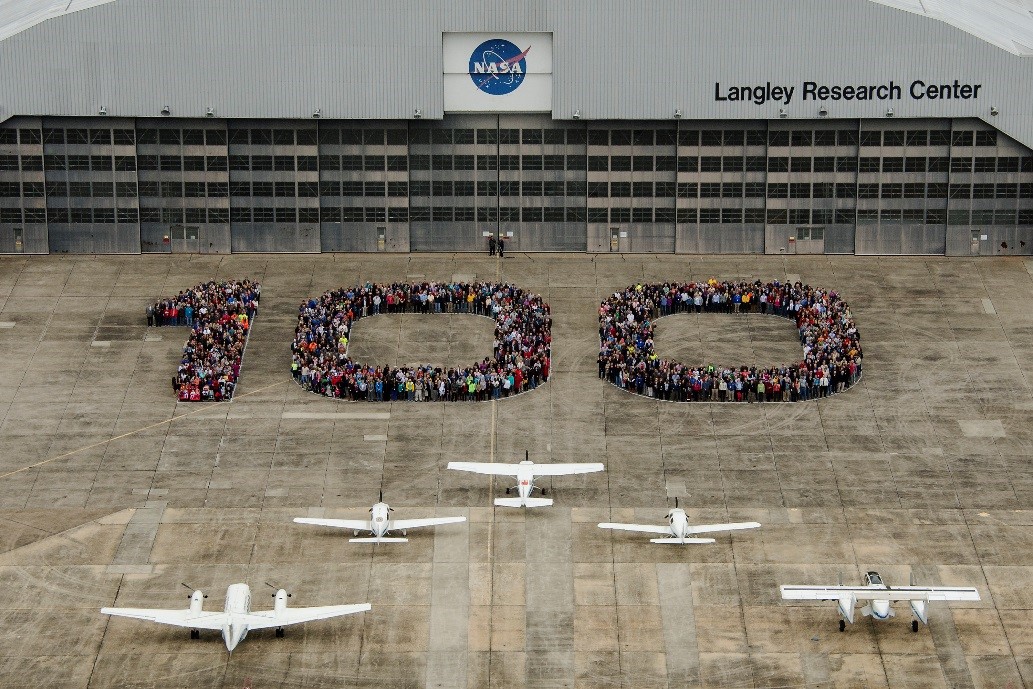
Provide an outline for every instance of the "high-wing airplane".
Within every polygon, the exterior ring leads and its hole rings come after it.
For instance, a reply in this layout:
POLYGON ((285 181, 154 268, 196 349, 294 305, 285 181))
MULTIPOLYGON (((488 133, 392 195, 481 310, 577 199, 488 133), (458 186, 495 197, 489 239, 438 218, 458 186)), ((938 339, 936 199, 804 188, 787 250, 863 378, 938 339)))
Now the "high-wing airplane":
POLYGON ((980 597, 977 589, 969 587, 915 587, 913 574, 910 586, 892 587, 886 586, 878 572, 870 571, 865 574, 862 586, 808 586, 784 585, 780 587, 783 600, 835 600, 842 618, 839 623, 839 631, 844 631, 847 622, 854 623, 854 607, 857 600, 870 601, 861 611, 863 615, 882 621, 896 615, 890 605, 894 601, 909 601, 914 618, 912 622, 912 632, 918 632, 919 621, 928 625, 927 602, 932 601, 979 601, 980 597))
POLYGON ((390 515, 394 510, 384 503, 382 491, 379 500, 370 510, 371 516, 369 520, 328 519, 316 518, 293 518, 295 523, 319 525, 353 530, 353 536, 357 536, 360 531, 372 532, 372 537, 356 538, 349 539, 350 542, 382 543, 387 542, 407 542, 408 539, 404 537, 409 529, 463 522, 467 519, 463 516, 417 519, 393 519, 390 515), (393 532, 401 532, 403 537, 391 537, 386 534, 393 532))
POLYGON ((347 615, 371 610, 370 603, 299 608, 287 609, 287 599, 291 596, 283 589, 278 589, 274 595, 274 608, 269 611, 255 612, 251 610, 252 592, 246 583, 231 584, 227 589, 224 612, 202 611, 203 600, 207 597, 199 590, 192 592, 188 609, 101 608, 103 614, 125 617, 189 628, 191 640, 200 638, 200 630, 211 630, 220 631, 228 651, 232 652, 245 637, 249 631, 262 629, 275 628, 277 637, 284 637, 284 626, 347 615))
POLYGON ((659 534, 664 537, 649 539, 653 543, 676 544, 706 544, 715 542, 714 538, 695 538, 690 536, 697 534, 758 528, 762 524, 755 522, 727 523, 721 524, 690 525, 684 510, 678 507, 677 498, 675 498, 675 507, 665 516, 669 523, 665 526, 617 523, 598 523, 599 528, 659 534))
POLYGON ((449 462, 448 469, 491 475, 501 475, 514 477, 518 480, 515 488, 506 488, 507 495, 515 489, 519 497, 515 498, 497 498, 493 501, 496 506, 513 507, 537 507, 553 505, 553 500, 548 498, 530 498, 531 492, 537 488, 545 495, 545 489, 534 485, 534 478, 540 476, 557 476, 599 472, 605 470, 602 463, 536 464, 529 460, 525 450, 525 460, 515 464, 463 462, 449 462))

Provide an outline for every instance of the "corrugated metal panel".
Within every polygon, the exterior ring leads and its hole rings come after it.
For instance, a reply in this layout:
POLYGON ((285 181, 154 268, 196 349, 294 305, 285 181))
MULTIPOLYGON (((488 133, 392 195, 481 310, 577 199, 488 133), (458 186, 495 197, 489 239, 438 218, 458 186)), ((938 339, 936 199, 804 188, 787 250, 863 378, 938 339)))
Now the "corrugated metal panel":
MULTIPOLYGON (((599 0, 588 7, 577 0, 521 0, 499 4, 460 0, 358 2, 253 0, 247 4, 178 0, 123 0, 41 23, 0 43, 1 120, 16 114, 95 114, 101 104, 112 114, 151 116, 168 104, 175 115, 196 116, 213 106, 224 117, 307 117, 319 107, 327 118, 407 119, 418 106, 429 119, 442 117, 441 38, 442 31, 551 31, 554 35, 554 118, 567 119, 578 108, 586 119, 668 119, 678 107, 687 119, 777 119, 780 104, 715 102, 714 84, 803 83, 870 84, 892 79, 906 87, 914 78, 936 83, 959 81, 983 84, 978 100, 900 100, 893 105, 897 117, 989 117, 990 105, 1000 110, 992 124, 1026 144, 1033 144, 1033 108, 1026 94, 1033 79, 1033 60, 1017 56, 942 22, 862 0, 728 3, 721 0, 658 0, 648 3, 599 0)), ((885 102, 828 102, 829 118, 883 117, 885 102)), ((798 95, 787 107, 789 118, 814 118, 818 104, 800 101, 798 95)))

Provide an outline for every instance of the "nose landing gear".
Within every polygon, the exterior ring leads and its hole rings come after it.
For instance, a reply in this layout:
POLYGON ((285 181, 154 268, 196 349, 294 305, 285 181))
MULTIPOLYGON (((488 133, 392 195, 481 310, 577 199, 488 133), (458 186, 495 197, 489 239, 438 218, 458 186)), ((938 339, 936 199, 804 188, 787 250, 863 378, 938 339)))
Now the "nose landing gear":
POLYGON ((919 628, 919 624, 918 620, 912 620, 911 626, 912 630, 913 633, 917 633, 919 628))
POLYGON ((275 631, 275 634, 276 638, 283 638, 285 635, 285 631, 283 627, 277 627, 275 631))
POLYGON ((839 630, 840 632, 844 632, 846 627, 846 621, 841 619, 839 622, 839 630))
POLYGON ((190 639, 193 640, 197 640, 201 637, 200 636, 199 630, 195 629, 191 629, 193 630, 190 630, 190 639))

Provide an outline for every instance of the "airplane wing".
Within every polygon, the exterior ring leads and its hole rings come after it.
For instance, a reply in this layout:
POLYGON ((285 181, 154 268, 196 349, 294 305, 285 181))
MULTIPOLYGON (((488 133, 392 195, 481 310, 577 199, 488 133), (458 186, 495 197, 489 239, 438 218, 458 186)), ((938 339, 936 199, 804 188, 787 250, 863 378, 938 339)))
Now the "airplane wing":
POLYGON ((599 528, 629 531, 657 534, 669 535, 672 533, 670 527, 665 526, 616 523, 598 523, 599 528))
POLYGON ((518 465, 514 464, 494 463, 460 462, 449 462, 447 466, 448 469, 491 475, 504 475, 516 477, 518 472, 518 465))
POLYGON ((802 586, 784 585, 780 587, 783 600, 838 600, 842 597, 852 595, 858 600, 888 600, 892 601, 915 600, 939 601, 962 600, 979 601, 980 597, 977 589, 966 587, 893 587, 882 589, 868 587, 840 586, 802 586))
POLYGON ((370 530, 370 524, 369 520, 326 519, 314 518, 295 518, 292 520, 296 523, 317 525, 356 530, 370 530))
POLYGON ((421 519, 391 519, 390 526, 392 530, 402 530, 446 524, 457 523, 466 521, 466 517, 460 516, 456 517, 427 518, 421 519))
POLYGON ((205 612, 195 613, 188 609, 173 610, 165 609, 109 608, 102 608, 101 613, 110 615, 130 618, 194 629, 221 630, 227 620, 227 614, 223 612, 205 612))
POLYGON ((742 523, 710 524, 700 525, 691 525, 687 527, 686 532, 692 534, 717 532, 759 528, 762 524, 755 522, 744 522, 742 523))
POLYGON ((367 603, 359 604, 313 607, 288 608, 279 612, 272 611, 248 613, 244 618, 249 629, 253 630, 287 626, 312 621, 332 618, 371 610, 371 605, 367 603))
POLYGON ((604 471, 604 465, 600 463, 568 463, 566 464, 537 464, 531 465, 531 471, 534 476, 557 476, 590 473, 604 471))

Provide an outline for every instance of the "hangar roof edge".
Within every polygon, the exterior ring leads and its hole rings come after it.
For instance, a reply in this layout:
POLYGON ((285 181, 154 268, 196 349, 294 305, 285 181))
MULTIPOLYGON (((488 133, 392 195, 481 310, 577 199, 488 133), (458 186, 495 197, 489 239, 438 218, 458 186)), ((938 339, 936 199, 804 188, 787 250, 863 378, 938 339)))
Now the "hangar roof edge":
POLYGON ((1014 54, 1021 56, 1033 56, 1033 0, 868 0, 871 2, 941 21, 1014 54))
POLYGON ((4 0, 0 5, 0 40, 4 40, 36 25, 48 19, 69 14, 116 1, 114 0, 4 0))
MULTIPOLYGON (((941 21, 1016 55, 1033 57, 1033 0, 867 0, 873 3, 941 21)), ((111 3, 117 0, 3 0, 0 4, 0 42, 49 19, 111 3)))

